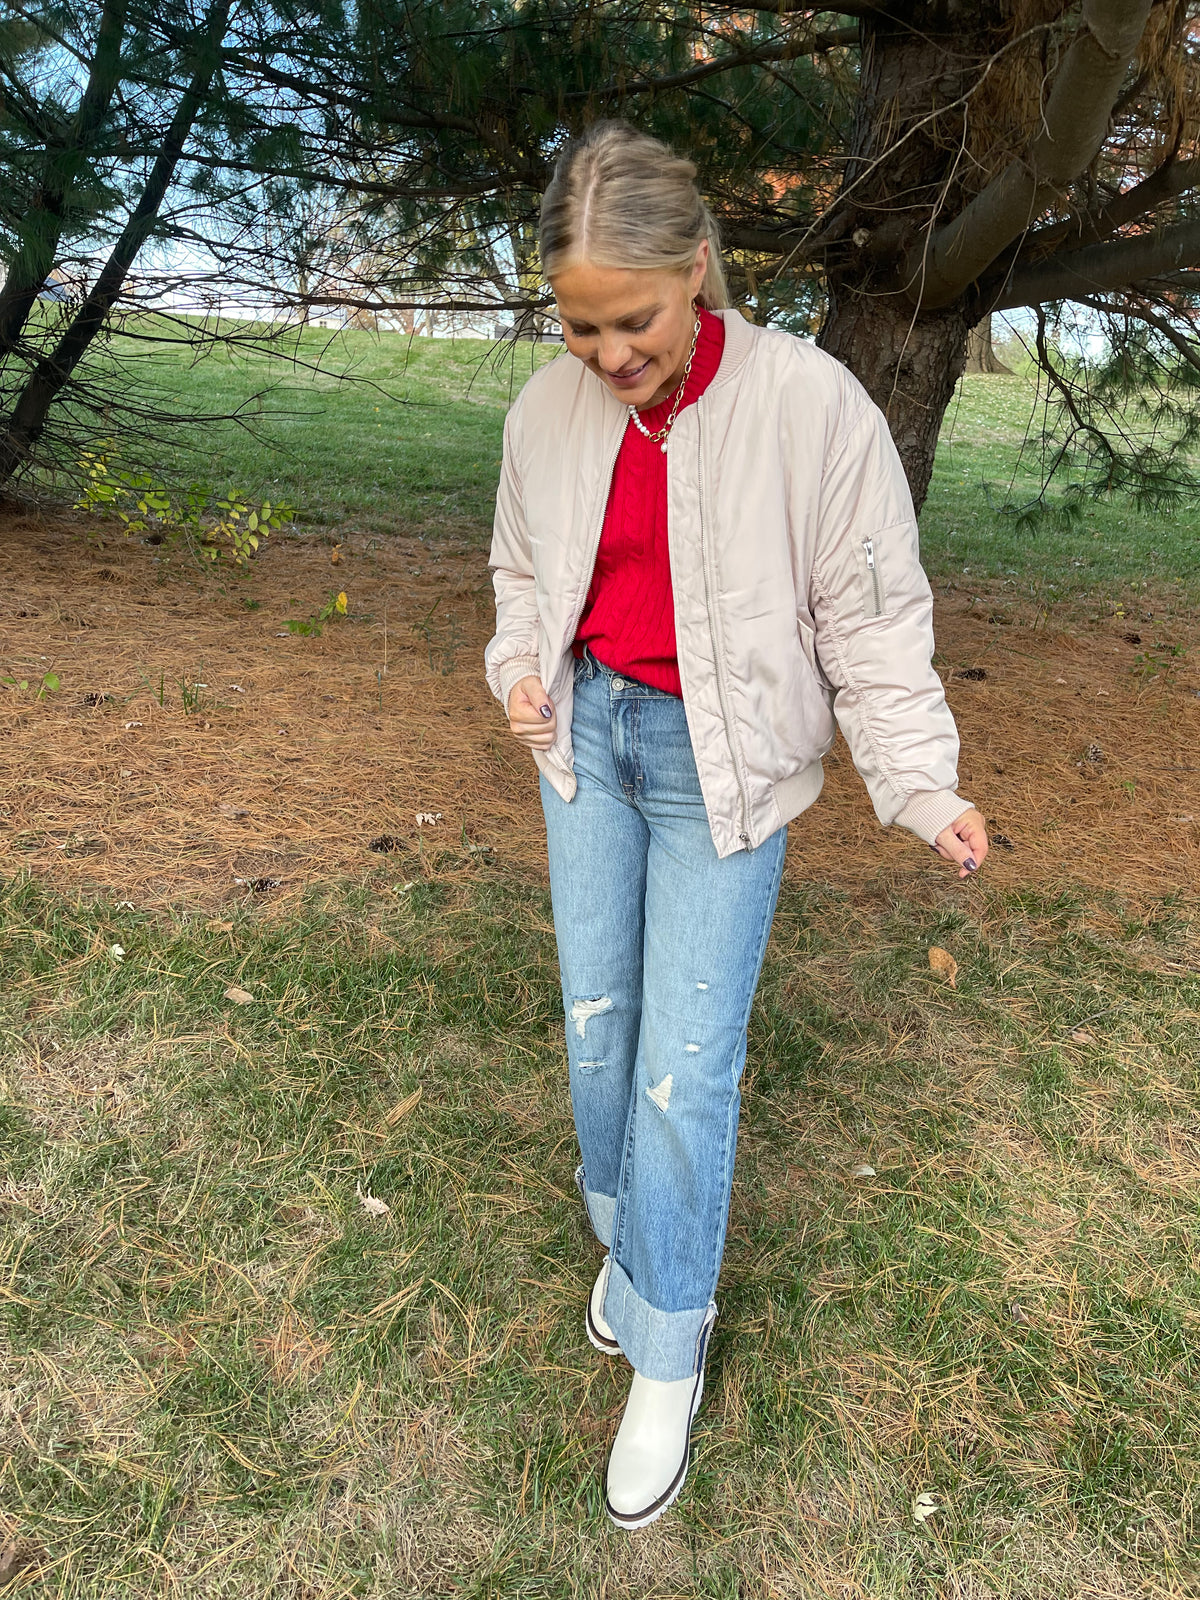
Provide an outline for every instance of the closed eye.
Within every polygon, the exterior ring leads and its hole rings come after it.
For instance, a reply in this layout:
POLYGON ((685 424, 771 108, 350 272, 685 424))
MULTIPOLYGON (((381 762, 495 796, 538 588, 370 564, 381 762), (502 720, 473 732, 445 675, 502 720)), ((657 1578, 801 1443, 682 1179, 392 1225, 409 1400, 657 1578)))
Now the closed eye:
MULTIPOLYGON (((638 324, 627 323, 623 324, 626 331, 635 334, 640 334, 646 332, 654 321, 658 314, 656 309, 642 322, 638 324)), ((596 330, 592 325, 578 325, 571 322, 570 326, 573 336, 580 338, 595 336, 596 330)))

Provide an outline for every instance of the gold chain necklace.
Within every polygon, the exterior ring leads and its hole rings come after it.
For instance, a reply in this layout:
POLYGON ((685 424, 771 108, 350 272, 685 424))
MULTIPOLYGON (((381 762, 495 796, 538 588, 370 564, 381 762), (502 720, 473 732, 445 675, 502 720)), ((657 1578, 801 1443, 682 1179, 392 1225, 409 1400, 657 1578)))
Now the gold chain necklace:
POLYGON ((698 313, 694 325, 691 346, 680 383, 676 392, 673 406, 665 424, 660 429, 650 432, 642 421, 637 408, 631 404, 627 409, 636 428, 649 440, 656 443, 661 441, 661 451, 666 454, 668 436, 678 413, 696 352, 701 325, 698 313))

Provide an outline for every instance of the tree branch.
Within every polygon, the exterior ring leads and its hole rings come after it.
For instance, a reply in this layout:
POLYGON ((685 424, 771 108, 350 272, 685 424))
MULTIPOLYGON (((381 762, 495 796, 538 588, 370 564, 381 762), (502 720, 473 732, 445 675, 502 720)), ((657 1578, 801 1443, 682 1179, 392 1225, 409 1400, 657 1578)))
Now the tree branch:
POLYGON ((1143 217, 1167 200, 1177 197, 1200 185, 1200 157, 1180 161, 1169 160, 1140 182, 1117 194, 1102 209, 1043 228, 1028 235, 1022 246, 1019 260, 1030 260, 1073 239, 1076 244, 1099 242, 1123 227, 1143 217))
POLYGON ((1142 302, 1132 300, 1117 304, 1083 295, 1078 302, 1108 315, 1131 316, 1153 328, 1173 346, 1184 360, 1200 374, 1200 341, 1186 338, 1167 318, 1160 315, 1142 302))
POLYGON ((96 45, 88 79, 67 139, 55 150, 53 140, 47 140, 42 180, 36 193, 29 197, 21 240, 0 293, 0 355, 12 350, 53 263, 72 190, 87 160, 89 142, 107 115, 120 75, 120 62, 128 0, 107 0, 99 20, 96 45))
POLYGON ((821 33, 779 38, 752 50, 732 50, 672 75, 626 83, 613 82, 596 89, 570 91, 563 96, 564 101, 662 92, 688 86, 707 77, 741 67, 786 62, 858 42, 859 32, 856 25, 821 33))
POLYGON ((911 252, 907 264, 907 296, 923 310, 935 309, 953 302, 1094 158, 1107 134, 1111 109, 1143 32, 1153 0, 1084 0, 1081 26, 1061 62, 1042 116, 1042 126, 1023 157, 1013 160, 957 216, 911 252))
POLYGON ((1200 220, 1192 220, 1153 232, 1065 252, 1017 270, 998 288, 994 298, 986 296, 983 309, 998 311, 1107 292, 1189 268, 1200 267, 1200 220))
POLYGON ((181 96, 139 200, 92 287, 53 352, 38 363, 17 400, 0 441, 0 485, 9 480, 40 435, 49 407, 68 379, 114 305, 131 266, 149 235, 218 66, 217 50, 234 0, 214 0, 195 46, 198 59, 190 83, 181 96))

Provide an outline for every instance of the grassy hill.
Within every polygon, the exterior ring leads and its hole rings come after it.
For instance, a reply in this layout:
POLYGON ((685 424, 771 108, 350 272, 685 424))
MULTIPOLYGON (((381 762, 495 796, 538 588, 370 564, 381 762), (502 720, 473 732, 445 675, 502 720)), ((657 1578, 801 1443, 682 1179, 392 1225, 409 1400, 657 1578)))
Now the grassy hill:
MULTIPOLYGON (((301 526, 353 526, 383 535, 403 529, 488 536, 505 409, 537 363, 555 358, 554 348, 313 329, 289 334, 273 357, 241 348, 217 349, 196 363, 186 347, 166 343, 131 363, 143 396, 169 413, 235 417, 185 426, 154 448, 154 469, 171 485, 199 480, 220 491, 232 488, 296 505, 301 526)), ((964 378, 945 421, 932 487, 921 520, 924 559, 931 575, 1019 585, 1048 604, 1076 595, 1121 593, 1146 584, 1178 586, 1190 599, 1200 593, 1200 510, 1142 513, 1126 501, 1091 504, 1070 529, 1045 519, 1036 531, 1023 530, 1004 503, 1022 503, 1038 491, 1034 451, 1021 455, 1022 442, 1037 428, 1038 394, 1030 376, 964 378)), ((117 338, 105 360, 120 360, 128 351, 117 338)))

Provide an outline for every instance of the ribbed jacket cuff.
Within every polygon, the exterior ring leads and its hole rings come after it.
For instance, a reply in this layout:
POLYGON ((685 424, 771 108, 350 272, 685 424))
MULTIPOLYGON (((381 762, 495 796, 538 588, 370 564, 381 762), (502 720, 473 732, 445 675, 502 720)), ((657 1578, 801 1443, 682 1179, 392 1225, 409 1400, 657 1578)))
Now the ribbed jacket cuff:
POLYGON ((962 798, 952 791, 918 791, 911 795, 895 818, 895 823, 905 827, 929 844, 933 845, 938 834, 972 807, 972 802, 962 798))
POLYGON ((498 677, 501 691, 500 702, 506 713, 510 694, 513 686, 523 678, 530 675, 537 676, 540 672, 540 663, 537 654, 510 658, 498 668, 498 677))

